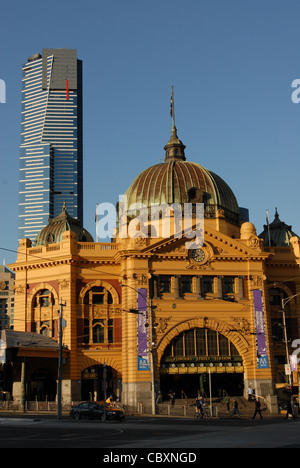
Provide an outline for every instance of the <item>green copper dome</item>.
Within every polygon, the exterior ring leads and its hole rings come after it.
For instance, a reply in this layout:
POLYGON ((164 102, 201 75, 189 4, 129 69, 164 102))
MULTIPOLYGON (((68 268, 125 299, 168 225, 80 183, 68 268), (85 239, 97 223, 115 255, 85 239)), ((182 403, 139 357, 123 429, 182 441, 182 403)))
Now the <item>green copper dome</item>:
POLYGON ((292 231, 292 227, 286 224, 280 220, 279 215, 276 207, 275 214, 275 218, 273 222, 268 225, 264 225, 264 230, 258 237, 264 240, 264 246, 288 247, 290 244, 290 237, 299 237, 292 231))
POLYGON ((153 204, 161 205, 165 203, 170 204, 177 203, 181 205, 185 203, 204 203, 205 209, 205 217, 214 217, 217 211, 222 210, 226 219, 234 224, 239 225, 239 208, 235 196, 229 186, 217 175, 196 163, 186 161, 185 154, 185 147, 178 138, 175 126, 173 125, 171 138, 165 147, 166 155, 165 162, 152 166, 138 175, 128 189, 125 194, 127 198, 128 207, 137 203, 143 203, 149 210, 153 204))
POLYGON ((89 232, 84 229, 81 225, 80 221, 71 217, 68 213, 65 205, 64 204, 61 214, 57 217, 49 220, 49 222, 47 226, 43 228, 37 236, 34 244, 35 246, 52 244, 53 243, 59 243, 62 241, 63 233, 66 231, 71 231, 75 234, 77 242, 95 242, 89 232))

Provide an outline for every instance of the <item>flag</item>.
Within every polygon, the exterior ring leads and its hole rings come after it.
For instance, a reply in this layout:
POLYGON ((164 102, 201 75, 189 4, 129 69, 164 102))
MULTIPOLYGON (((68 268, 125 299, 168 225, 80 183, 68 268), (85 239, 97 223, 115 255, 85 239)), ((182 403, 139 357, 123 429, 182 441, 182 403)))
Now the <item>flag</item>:
POLYGON ((173 119, 174 111, 174 102, 173 89, 173 85, 172 87, 171 97, 170 104, 170 114, 173 119))
POLYGON ((67 79, 66 81, 66 100, 70 99, 69 98, 69 83, 67 79))

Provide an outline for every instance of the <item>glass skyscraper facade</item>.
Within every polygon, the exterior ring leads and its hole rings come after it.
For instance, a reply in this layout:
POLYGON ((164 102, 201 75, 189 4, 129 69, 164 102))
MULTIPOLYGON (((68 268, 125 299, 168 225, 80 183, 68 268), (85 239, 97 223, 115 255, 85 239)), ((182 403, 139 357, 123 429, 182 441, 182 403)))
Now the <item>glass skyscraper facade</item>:
POLYGON ((42 55, 36 54, 28 58, 22 69, 22 99, 21 134, 19 180, 19 239, 28 238, 34 241, 41 229, 48 224, 48 220, 59 215, 65 202, 69 214, 83 223, 82 151, 82 62, 77 59, 77 51, 69 49, 43 49, 42 55))

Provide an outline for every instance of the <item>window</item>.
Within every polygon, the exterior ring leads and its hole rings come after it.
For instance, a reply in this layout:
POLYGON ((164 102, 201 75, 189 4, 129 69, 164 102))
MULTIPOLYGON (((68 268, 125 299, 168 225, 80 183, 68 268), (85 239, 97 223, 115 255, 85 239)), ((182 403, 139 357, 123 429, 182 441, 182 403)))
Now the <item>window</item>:
POLYGON ((113 299, 111 293, 103 287, 94 287, 88 291, 85 295, 84 300, 84 304, 89 305, 106 305, 111 304, 113 303, 113 299))
POLYGON ((234 277, 226 277, 225 275, 224 280, 224 293, 227 294, 231 294, 235 292, 234 281, 234 277))
POLYGON ((173 346, 174 348, 174 355, 175 357, 182 356, 184 355, 183 336, 183 334, 182 334, 178 336, 178 337, 173 340, 174 342, 173 346))
POLYGON ((200 361, 206 357, 240 357, 236 348, 227 337, 214 330, 195 328, 190 330, 183 332, 173 339, 170 344, 166 348, 161 362, 170 362, 170 358, 191 357, 196 358, 200 361))
POLYGON ((93 343, 104 343, 105 339, 105 331, 104 320, 99 320, 95 321, 94 319, 93 324, 93 343))
POLYGON ((35 297, 34 303, 34 307, 48 307, 55 304, 55 301, 53 296, 51 292, 50 291, 45 289, 46 290, 43 290, 39 291, 35 297))
POLYGON ((269 291, 270 305, 273 306, 277 306, 281 307, 283 298, 287 296, 285 294, 281 289, 277 288, 271 288, 269 291))
POLYGON ((89 342, 89 321, 88 319, 84 319, 84 330, 83 343, 88 344, 89 342))
POLYGON ((51 337, 53 332, 52 327, 53 329, 53 326, 52 321, 43 321, 45 322, 41 322, 40 330, 40 334, 43 336, 47 337, 51 337))
POLYGON ((96 344, 113 343, 114 339, 113 327, 114 327, 113 319, 96 319, 98 320, 93 320, 93 324, 92 339, 93 343, 96 344))
POLYGON ((85 292, 83 300, 84 307, 83 308, 83 313, 82 332, 78 338, 82 343, 87 345, 98 344, 106 344, 114 342, 114 319, 109 318, 113 310, 109 307, 113 302, 113 296, 109 290, 102 286, 95 286, 85 292))
POLYGON ((159 276, 159 289, 160 293, 170 293, 171 291, 171 276, 167 275, 163 275, 159 276))
POLYGON ((209 276, 204 276, 202 281, 203 285, 203 293, 205 294, 209 293, 213 293, 214 291, 214 284, 213 277, 209 276))
POLYGON ((272 337, 273 341, 277 341, 278 342, 283 341, 284 335, 282 320, 278 319, 271 319, 271 325, 272 337))
POLYGON ((183 294, 190 293, 192 293, 192 276, 182 276, 181 279, 181 290, 183 294))

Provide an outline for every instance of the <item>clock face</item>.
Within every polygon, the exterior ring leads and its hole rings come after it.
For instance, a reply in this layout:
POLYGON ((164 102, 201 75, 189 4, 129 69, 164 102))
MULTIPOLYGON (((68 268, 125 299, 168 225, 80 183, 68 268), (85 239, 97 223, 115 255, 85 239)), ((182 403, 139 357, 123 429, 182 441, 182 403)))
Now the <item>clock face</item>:
POLYGON ((192 252, 192 259, 196 262, 203 262, 205 259, 205 252, 201 249, 194 249, 192 252))

